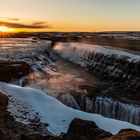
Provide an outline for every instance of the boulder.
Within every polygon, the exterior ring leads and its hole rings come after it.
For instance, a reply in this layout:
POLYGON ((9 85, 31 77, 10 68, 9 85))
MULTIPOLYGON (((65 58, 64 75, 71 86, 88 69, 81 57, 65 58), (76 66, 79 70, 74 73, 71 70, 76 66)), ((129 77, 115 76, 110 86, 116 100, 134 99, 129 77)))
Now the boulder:
POLYGON ((0 61, 0 81, 5 82, 9 82, 13 80, 18 79, 28 74, 29 74, 30 70, 30 68, 29 64, 25 63, 26 62, 21 62, 11 61, 5 60, 7 61, 0 61))
POLYGON ((77 119, 73 119, 66 134, 62 134, 58 139, 59 140, 140 140, 140 132, 138 132, 132 129, 126 129, 122 130, 117 134, 113 136, 112 134, 101 129, 93 122, 85 120, 83 120, 76 118, 77 119))
POLYGON ((104 132, 106 131, 100 129, 94 122, 90 121, 83 120, 76 118, 70 123, 70 125, 68 131, 66 134, 62 135, 62 140, 100 140, 104 138, 112 136, 112 134, 108 132, 104 132))

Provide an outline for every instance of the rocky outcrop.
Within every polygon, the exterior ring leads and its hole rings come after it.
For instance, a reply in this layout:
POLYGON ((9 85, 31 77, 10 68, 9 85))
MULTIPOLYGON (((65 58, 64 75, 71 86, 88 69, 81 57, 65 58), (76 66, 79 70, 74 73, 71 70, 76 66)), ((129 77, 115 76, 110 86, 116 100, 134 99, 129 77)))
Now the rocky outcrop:
POLYGON ((134 130, 130 129, 126 129, 122 130, 117 134, 113 136, 108 132, 106 132, 98 127, 94 122, 82 120, 77 118, 73 120, 70 125, 67 133, 62 135, 59 139, 62 140, 139 140, 140 138, 140 132, 138 132, 134 130))
POLYGON ((30 67, 27 63, 23 62, 10 61, 6 60, 8 61, 2 61, 1 59, 0 64, 0 81, 7 82, 9 82, 13 80, 18 79, 28 74, 29 74, 30 70, 30 67))
POLYGON ((62 136, 62 140, 100 140, 104 138, 112 136, 111 133, 107 132, 104 132, 106 131, 100 129, 94 122, 82 120, 80 119, 78 119, 77 118, 73 120, 70 125, 67 133, 63 135, 62 136))

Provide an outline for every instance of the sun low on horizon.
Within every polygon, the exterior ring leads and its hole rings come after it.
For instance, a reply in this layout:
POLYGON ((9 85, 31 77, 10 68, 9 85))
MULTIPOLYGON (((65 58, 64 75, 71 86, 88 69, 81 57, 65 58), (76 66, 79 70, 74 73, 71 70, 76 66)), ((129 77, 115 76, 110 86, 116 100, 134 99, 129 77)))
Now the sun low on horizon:
POLYGON ((17 32, 16 29, 7 27, 5 26, 0 26, 0 38, 12 37, 12 33, 16 33, 17 32))
POLYGON ((8 33, 15 32, 17 31, 15 29, 4 26, 0 26, 0 32, 6 33, 10 32, 8 33))
POLYGON ((16 31, 25 32, 41 32, 58 31, 67 32, 78 31, 83 32, 117 31, 140 31, 140 20, 139 16, 140 10, 139 6, 140 4, 140 0, 105 0, 66 0, 40 0, 35 2, 34 0, 23 0, 25 1, 17 0, 1 0, 1 4, 0 7, 1 11, 0 16, 0 32, 18 32, 16 31))

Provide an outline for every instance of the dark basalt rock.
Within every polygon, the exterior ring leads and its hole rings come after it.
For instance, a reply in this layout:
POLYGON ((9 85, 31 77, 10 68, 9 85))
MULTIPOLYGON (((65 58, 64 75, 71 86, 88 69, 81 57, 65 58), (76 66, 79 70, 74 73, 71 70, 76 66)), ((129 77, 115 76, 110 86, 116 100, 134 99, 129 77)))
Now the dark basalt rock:
POLYGON ((68 132, 66 134, 62 135, 62 140, 98 140, 108 137, 112 136, 111 133, 107 132, 104 132, 106 131, 100 129, 94 122, 83 120, 76 118, 71 122, 71 123, 69 127, 68 132))
POLYGON ((5 82, 9 82, 15 79, 17 79, 21 78, 21 77, 26 75, 29 74, 30 70, 30 68, 29 64, 28 64, 24 62, 8 61, 0 61, 0 81, 5 82))
POLYGON ((140 132, 138 132, 132 129, 126 129, 122 130, 117 134, 113 136, 112 135, 111 133, 107 132, 106 132, 98 127, 94 122, 78 119, 77 118, 73 120, 70 125, 67 133, 62 135, 57 139, 62 140, 140 140, 140 132))

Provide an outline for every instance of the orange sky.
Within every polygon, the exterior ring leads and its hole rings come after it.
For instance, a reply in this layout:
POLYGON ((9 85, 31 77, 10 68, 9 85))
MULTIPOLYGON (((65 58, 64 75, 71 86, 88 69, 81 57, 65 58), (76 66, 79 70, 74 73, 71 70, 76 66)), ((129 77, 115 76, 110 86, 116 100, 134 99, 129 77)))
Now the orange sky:
POLYGON ((0 9, 0 26, 5 26, 10 28, 14 31, 86 31, 90 32, 97 31, 140 31, 140 19, 139 15, 140 11, 140 0, 35 0, 1 0, 0 9))

